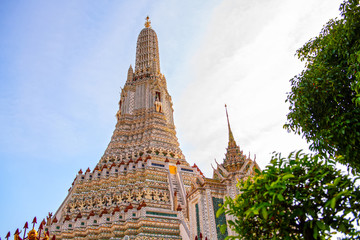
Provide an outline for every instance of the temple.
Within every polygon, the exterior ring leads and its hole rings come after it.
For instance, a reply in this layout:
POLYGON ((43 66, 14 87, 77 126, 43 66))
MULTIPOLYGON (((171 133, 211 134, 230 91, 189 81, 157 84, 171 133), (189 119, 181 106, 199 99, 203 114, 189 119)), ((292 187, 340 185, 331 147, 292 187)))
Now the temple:
POLYGON ((148 16, 137 40, 135 68, 130 65, 125 85, 122 89, 119 102, 119 108, 116 114, 117 122, 110 143, 96 166, 91 170, 79 171, 65 199, 54 215, 47 219, 45 229, 58 239, 208 239, 223 239, 232 232, 229 228, 223 235, 217 226, 232 218, 225 215, 216 218, 216 212, 225 196, 234 197, 238 192, 236 186, 237 181, 251 176, 259 165, 241 151, 235 140, 231 130, 227 111, 229 141, 224 160, 213 168, 213 178, 206 178, 196 164, 190 166, 180 148, 174 125, 172 99, 167 89, 166 78, 161 72, 158 41, 156 33, 151 26, 148 16))

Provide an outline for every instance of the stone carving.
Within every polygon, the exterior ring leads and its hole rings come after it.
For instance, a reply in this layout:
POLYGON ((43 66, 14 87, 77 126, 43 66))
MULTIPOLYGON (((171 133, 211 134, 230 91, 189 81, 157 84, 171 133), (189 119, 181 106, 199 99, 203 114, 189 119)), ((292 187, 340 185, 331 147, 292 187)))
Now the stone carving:
POLYGON ((83 201, 79 201, 78 206, 78 208, 80 211, 84 209, 85 207, 85 202, 83 201))
POLYGON ((122 198, 121 194, 117 194, 119 195, 116 195, 116 204, 120 205, 122 202, 122 198))
POLYGON ((93 206, 93 202, 92 198, 90 198, 85 201, 86 207, 86 209, 91 209, 93 206))
POLYGON ((127 202, 131 202, 132 200, 132 196, 131 192, 127 192, 125 196, 126 196, 126 200, 127 202))
POLYGON ((104 196, 103 198, 103 202, 105 206, 109 206, 111 203, 109 200, 109 197, 108 196, 104 196), (108 203, 110 202, 110 204, 108 203))
POLYGON ((121 109, 119 109, 116 114, 117 120, 119 121, 121 117, 121 109))
POLYGON ((149 200, 153 200, 152 199, 151 193, 152 194, 151 190, 147 189, 145 191, 145 199, 149 200))
POLYGON ((70 211, 71 213, 74 212, 76 205, 72 202, 69 203, 70 211))
POLYGON ((139 201, 143 198, 142 197, 143 193, 140 191, 139 190, 136 194, 136 200, 139 201))
POLYGON ((153 199, 156 201, 160 201, 160 196, 159 198, 160 193, 156 190, 154 191, 154 195, 153 199))
POLYGON ((165 202, 169 202, 169 198, 167 193, 165 191, 163 194, 162 200, 165 202))
POLYGON ((101 203, 101 199, 99 199, 98 197, 94 199, 93 207, 96 208, 100 208, 102 206, 101 203))

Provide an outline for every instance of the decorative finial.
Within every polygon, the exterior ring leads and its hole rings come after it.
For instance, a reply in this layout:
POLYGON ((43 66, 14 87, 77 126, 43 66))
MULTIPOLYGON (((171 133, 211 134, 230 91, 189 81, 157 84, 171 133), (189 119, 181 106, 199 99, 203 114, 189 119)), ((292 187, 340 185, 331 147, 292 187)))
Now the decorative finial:
POLYGON ((145 20, 146 20, 145 24, 144 24, 146 28, 150 28, 151 26, 151 21, 149 21, 149 16, 147 16, 145 20))
POLYGON ((229 134, 229 144, 235 142, 230 126, 228 114, 227 107, 226 103, 225 105, 226 113, 228 126, 229 134))

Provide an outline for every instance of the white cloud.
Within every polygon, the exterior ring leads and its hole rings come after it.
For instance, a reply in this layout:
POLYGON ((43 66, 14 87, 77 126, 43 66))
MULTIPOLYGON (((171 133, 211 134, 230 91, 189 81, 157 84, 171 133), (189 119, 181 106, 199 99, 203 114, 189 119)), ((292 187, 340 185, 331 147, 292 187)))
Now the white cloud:
POLYGON ((260 1, 248 3, 241 1, 226 0, 215 9, 211 17, 205 34, 202 39, 203 45, 193 55, 189 65, 190 82, 183 94, 178 105, 177 123, 180 139, 187 143, 184 152, 189 162, 196 162, 203 169, 207 176, 211 176, 211 169, 209 164, 215 158, 222 160, 227 142, 227 131, 224 104, 228 105, 231 124, 236 140, 246 155, 250 150, 252 155, 257 153, 257 160, 263 168, 270 161, 270 153, 274 151, 281 151, 286 154, 296 149, 307 148, 305 141, 298 136, 287 133, 282 127, 286 120, 287 104, 285 104, 286 92, 290 90, 289 79, 300 72, 303 66, 294 56, 296 50, 311 37, 317 35, 323 25, 329 18, 337 16, 338 0, 331 3, 304 1, 300 2, 290 1, 260 1))

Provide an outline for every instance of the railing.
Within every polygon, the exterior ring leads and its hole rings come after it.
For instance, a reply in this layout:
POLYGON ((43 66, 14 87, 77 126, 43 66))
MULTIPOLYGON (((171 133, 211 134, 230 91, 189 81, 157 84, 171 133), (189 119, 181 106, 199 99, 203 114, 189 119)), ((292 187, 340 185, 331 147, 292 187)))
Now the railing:
POLYGON ((186 219, 183 214, 183 212, 179 212, 179 214, 180 220, 189 238, 190 238, 190 232, 189 223, 186 219))

